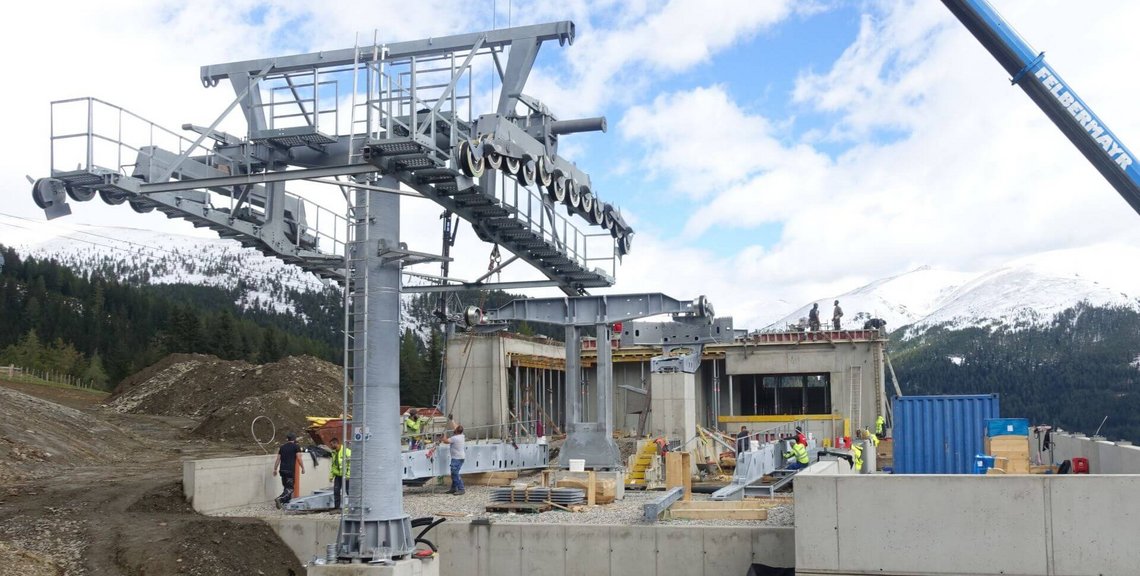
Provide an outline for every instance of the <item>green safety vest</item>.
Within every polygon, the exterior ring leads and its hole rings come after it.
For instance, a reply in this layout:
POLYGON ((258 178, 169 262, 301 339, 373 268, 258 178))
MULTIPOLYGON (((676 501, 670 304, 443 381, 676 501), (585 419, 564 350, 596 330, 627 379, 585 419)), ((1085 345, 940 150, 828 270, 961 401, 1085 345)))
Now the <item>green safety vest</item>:
POLYGON ((351 457, 351 450, 342 444, 337 450, 333 452, 331 456, 330 473, 330 479, 333 477, 350 477, 350 462, 346 459, 351 457))
POLYGON ((854 468, 856 472, 860 472, 862 467, 863 462, 862 457, 862 448, 857 444, 852 444, 852 451, 854 462, 854 468))
POLYGON ((884 416, 880 415, 876 418, 876 427, 875 431, 876 435, 881 437, 884 433, 885 421, 884 416))
POLYGON ((809 458, 806 446, 794 442, 790 452, 784 452, 784 457, 788 458, 794 455, 798 463, 803 464, 809 464, 809 458))
POLYGON ((417 417, 414 418, 410 417, 405 420, 404 426, 407 432, 412 434, 416 434, 420 432, 421 424, 421 420, 417 417))

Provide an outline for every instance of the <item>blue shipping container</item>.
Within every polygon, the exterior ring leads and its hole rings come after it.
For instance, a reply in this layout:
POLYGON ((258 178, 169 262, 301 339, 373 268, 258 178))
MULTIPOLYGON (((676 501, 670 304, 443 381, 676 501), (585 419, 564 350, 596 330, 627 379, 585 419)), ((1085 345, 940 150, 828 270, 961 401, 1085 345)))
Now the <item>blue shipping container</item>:
POLYGON ((998 394, 982 395, 910 396, 892 398, 894 467, 894 474, 969 474, 974 470, 976 454, 983 453, 983 437, 986 431, 986 420, 1000 417, 998 394))
POLYGON ((1028 430, 1029 424, 1027 419, 1021 418, 998 418, 986 420, 986 436, 991 437, 1010 435, 1021 436, 1028 436, 1028 430))

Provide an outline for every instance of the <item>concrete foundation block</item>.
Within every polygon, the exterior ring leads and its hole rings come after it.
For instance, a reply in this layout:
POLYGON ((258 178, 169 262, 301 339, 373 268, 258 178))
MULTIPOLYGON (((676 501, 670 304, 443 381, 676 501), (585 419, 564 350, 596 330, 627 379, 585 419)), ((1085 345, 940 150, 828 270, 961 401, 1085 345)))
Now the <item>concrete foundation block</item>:
POLYGON ((438 557, 424 560, 416 559, 396 560, 394 565, 386 566, 363 564, 312 565, 307 567, 307 575, 312 576, 439 576, 440 564, 438 557))

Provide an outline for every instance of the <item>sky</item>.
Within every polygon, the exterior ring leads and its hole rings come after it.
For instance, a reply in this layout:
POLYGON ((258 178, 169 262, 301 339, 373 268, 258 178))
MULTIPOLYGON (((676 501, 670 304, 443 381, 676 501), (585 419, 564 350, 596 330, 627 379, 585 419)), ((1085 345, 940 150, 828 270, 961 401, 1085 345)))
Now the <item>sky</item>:
MULTIPOLYGON (((31 200, 26 176, 45 177, 50 169, 52 101, 91 95, 175 131, 184 123, 210 125, 232 101, 232 90, 201 86, 200 65, 354 46, 358 42, 409 40, 566 19, 575 21, 578 36, 572 45, 545 44, 524 92, 545 102, 559 118, 606 116, 608 132, 563 137, 559 150, 592 176, 597 196, 619 207, 636 232, 631 253, 616 267, 617 284, 594 293, 661 292, 682 300, 704 295, 739 327, 759 327, 797 308, 921 266, 976 273, 1034 254, 1111 242, 1140 247, 1137 216, 941 3, 928 0, 774 0, 666 1, 569 0, 561 2, 420 0, 411 11, 406 2, 312 2, 232 0, 110 1, 32 3, 0 22, 0 47, 6 55, 9 84, 0 94, 9 134, 0 171, 0 240, 65 231, 74 224, 110 225, 202 234, 188 224, 96 202, 72 203, 73 215, 47 224, 31 200)), ((1140 3, 1123 0, 1088 0, 1075 15, 1072 3, 1055 0, 990 0, 1125 143, 1140 147, 1140 115, 1134 108, 1138 78, 1128 72, 1140 53, 1131 24, 1140 18, 1140 3)), ((427 199, 403 198, 402 237, 414 251, 439 252, 439 207, 427 199)), ((460 226, 452 271, 459 278, 473 279, 485 272, 491 247, 460 226)), ((344 209, 338 190, 318 186, 304 194, 338 212, 344 209)), ((472 101, 477 113, 491 111, 493 83, 472 101)), ((535 278, 525 263, 505 269, 502 280, 535 278)), ((232 114, 220 126, 244 136, 244 122, 232 114)), ((59 113, 57 134, 75 118, 59 113)), ((527 293, 535 297, 561 294, 547 288, 527 293)), ((491 78, 485 67, 475 77, 491 78)))

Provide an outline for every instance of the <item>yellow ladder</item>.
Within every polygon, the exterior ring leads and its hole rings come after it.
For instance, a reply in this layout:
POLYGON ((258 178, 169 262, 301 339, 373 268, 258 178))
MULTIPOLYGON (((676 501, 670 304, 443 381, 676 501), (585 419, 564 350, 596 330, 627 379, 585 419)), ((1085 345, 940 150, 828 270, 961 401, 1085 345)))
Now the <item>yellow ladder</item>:
POLYGON ((651 441, 646 441, 635 456, 635 460, 632 468, 629 474, 627 475, 625 484, 628 486, 644 486, 647 484, 646 477, 646 472, 650 467, 656 454, 657 447, 655 443, 651 441))

